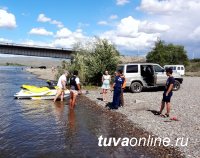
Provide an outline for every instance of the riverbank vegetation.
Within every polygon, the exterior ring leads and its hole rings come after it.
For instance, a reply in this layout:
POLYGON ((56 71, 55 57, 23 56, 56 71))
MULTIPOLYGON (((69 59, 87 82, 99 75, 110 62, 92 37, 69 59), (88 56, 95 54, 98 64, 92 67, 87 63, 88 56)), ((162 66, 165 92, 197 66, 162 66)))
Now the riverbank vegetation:
POLYGON ((186 66, 186 75, 189 76, 200 76, 200 58, 195 58, 197 59, 191 59, 188 66, 186 66))
POLYGON ((4 64, 1 65, 4 66, 25 66, 25 65, 17 63, 8 63, 8 62, 4 64))
POLYGON ((200 58, 195 58, 197 59, 191 59, 189 63, 191 63, 186 67, 186 71, 192 72, 196 72, 200 71, 200 58))

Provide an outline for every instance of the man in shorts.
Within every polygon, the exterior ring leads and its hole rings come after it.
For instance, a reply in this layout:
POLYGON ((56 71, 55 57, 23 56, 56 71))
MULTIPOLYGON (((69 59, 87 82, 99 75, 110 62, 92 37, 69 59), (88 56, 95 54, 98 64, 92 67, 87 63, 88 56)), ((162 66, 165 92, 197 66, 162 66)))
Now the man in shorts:
POLYGON ((68 71, 64 71, 64 72, 59 78, 57 85, 58 86, 57 93, 54 99, 54 103, 56 101, 59 96, 60 96, 62 102, 64 98, 64 90, 66 90, 66 83, 67 79, 66 78, 68 75, 68 71))
POLYGON ((169 117, 170 110, 171 106, 170 104, 170 100, 173 94, 173 92, 172 92, 175 81, 174 77, 172 75, 173 72, 171 68, 167 68, 169 69, 166 69, 166 75, 168 76, 168 80, 167 78, 165 89, 163 94, 163 98, 161 104, 160 111, 160 115, 164 117, 169 117), (166 112, 164 116, 162 113, 162 112, 165 106, 166 103, 167 114, 166 112))
POLYGON ((74 109, 77 95, 78 95, 81 89, 80 86, 80 79, 78 77, 78 72, 79 71, 75 70, 72 77, 70 79, 70 102, 69 106, 70 104, 70 109, 74 109))

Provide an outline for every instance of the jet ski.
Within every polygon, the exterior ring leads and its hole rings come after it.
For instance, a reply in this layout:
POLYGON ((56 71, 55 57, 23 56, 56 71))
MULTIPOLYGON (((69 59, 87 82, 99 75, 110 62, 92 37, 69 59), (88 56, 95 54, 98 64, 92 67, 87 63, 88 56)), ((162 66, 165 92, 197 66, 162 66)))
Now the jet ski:
MULTIPOLYGON (((25 84, 21 86, 21 90, 14 95, 15 98, 20 99, 28 99, 39 100, 43 100, 54 99, 55 96, 57 92, 58 87, 57 87, 55 83, 52 83, 49 81, 46 82, 50 85, 46 86, 39 87, 34 85, 29 85, 25 84)), ((64 98, 69 97, 70 92, 69 90, 65 90, 65 93, 64 98)))

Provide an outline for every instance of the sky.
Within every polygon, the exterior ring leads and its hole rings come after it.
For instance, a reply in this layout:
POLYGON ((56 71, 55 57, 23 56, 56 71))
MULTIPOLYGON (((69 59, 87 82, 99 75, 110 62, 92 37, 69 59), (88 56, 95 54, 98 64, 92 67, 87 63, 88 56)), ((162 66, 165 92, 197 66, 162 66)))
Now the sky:
POLYGON ((199 18, 200 0, 115 0, 102 0, 100 1, 90 0, 11 0, 0 0, 0 42, 43 46, 71 49, 76 42, 84 42, 92 40, 96 36, 108 40, 115 45, 122 55, 138 56, 145 56, 154 46, 155 42, 159 39, 163 40, 167 43, 171 43, 185 46, 189 58, 200 58, 200 22, 199 18))

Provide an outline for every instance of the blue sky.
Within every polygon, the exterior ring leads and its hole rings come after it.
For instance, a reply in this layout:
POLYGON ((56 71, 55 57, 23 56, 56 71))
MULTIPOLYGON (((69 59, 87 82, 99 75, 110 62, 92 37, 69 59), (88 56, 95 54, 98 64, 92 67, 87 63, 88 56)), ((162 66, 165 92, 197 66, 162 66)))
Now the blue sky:
POLYGON ((0 0, 0 42, 16 43, 21 44, 35 45, 56 47, 71 48, 78 41, 82 41, 84 42, 92 39, 92 37, 97 36, 107 39, 117 46, 120 52, 125 55, 136 55, 139 51, 139 55, 145 55, 154 46, 154 42, 159 38, 160 38, 168 43, 172 43, 184 45, 190 58, 195 57, 200 57, 199 49, 200 35, 200 21, 197 21, 200 8, 200 1, 196 0, 190 0, 186 1, 182 0, 105 0, 98 1, 88 0, 75 0, 71 1, 63 0, 55 1, 57 0, 0 0))

